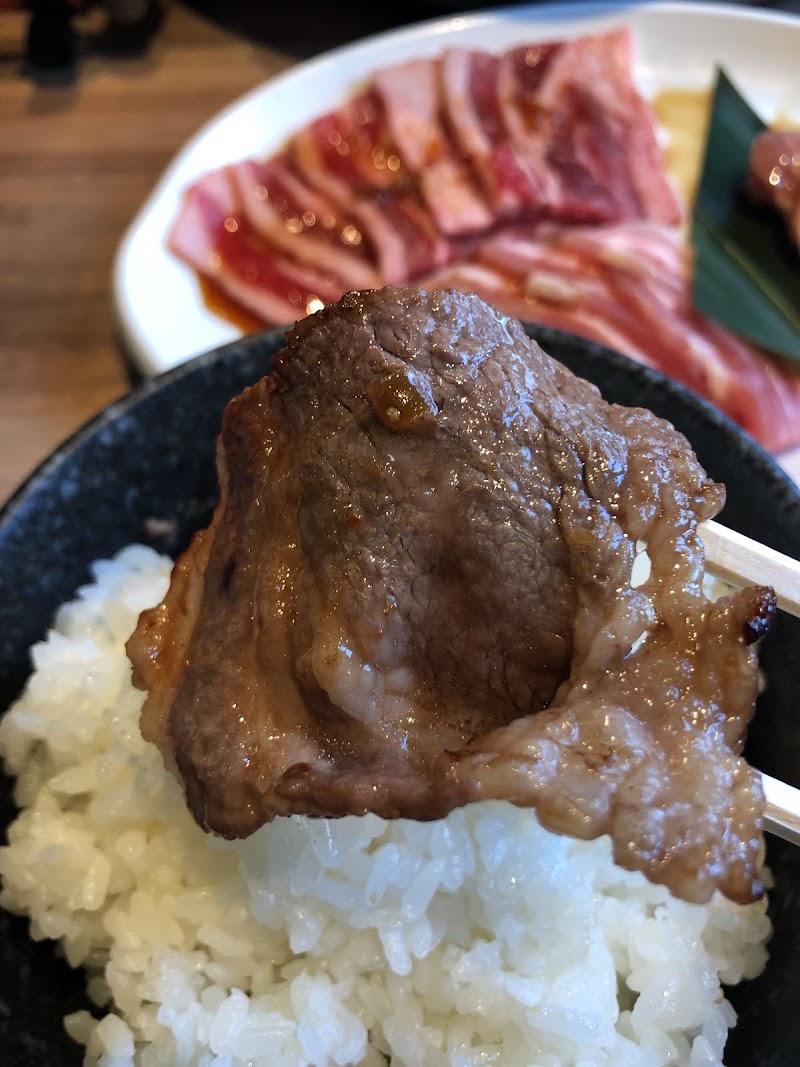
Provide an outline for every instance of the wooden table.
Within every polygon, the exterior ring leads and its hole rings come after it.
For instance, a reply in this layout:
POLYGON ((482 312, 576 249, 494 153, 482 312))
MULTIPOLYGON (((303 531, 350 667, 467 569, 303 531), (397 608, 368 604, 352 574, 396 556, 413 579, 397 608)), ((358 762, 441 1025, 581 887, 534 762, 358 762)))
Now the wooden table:
POLYGON ((251 45, 178 6, 167 8, 165 20, 146 58, 133 61, 86 60, 73 88, 40 89, 19 73, 25 29, 22 15, 0 14, 0 504, 53 447, 100 408, 129 389, 129 371, 115 335, 111 291, 111 266, 118 240, 170 158, 195 129, 229 101, 293 62, 289 55, 251 45))

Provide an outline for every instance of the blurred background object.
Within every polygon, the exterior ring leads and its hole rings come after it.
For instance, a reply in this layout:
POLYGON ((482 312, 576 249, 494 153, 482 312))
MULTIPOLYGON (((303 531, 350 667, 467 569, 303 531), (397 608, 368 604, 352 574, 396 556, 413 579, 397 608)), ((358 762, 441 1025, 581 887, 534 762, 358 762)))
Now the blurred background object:
MULTIPOLYGON (((327 0, 305 0, 301 2, 275 5, 251 0, 223 3, 218 0, 187 0, 190 7, 227 29, 273 47, 285 49, 302 58, 307 58, 323 50, 381 31, 427 19, 481 9, 511 6, 513 0, 396 0, 389 4, 363 3, 359 0, 333 5, 327 0)), ((728 0, 734 4, 800 13, 800 0, 728 0)), ((584 8, 613 6, 613 0, 583 0, 584 8)), ((619 0, 619 7, 628 6, 636 0, 619 0)), ((528 0, 527 6, 535 6, 538 0, 528 0)), ((550 4, 554 0, 539 0, 550 4)))
MULTIPOLYGON (((337 4, 333 10, 329 0, 304 0, 291 4, 274 4, 251 0, 227 3, 222 0, 185 0, 184 5, 228 32, 303 59, 366 36, 433 17, 475 9, 505 6, 507 0, 402 0, 386 5, 359 2, 337 4)), ((40 84, 71 84, 79 74, 80 61, 88 56, 133 57, 145 55, 162 21, 164 8, 160 0, 7 0, 0 0, 0 11, 18 9, 28 13, 23 72, 40 84)), ((735 3, 800 14, 800 0, 728 0, 735 3)), ((597 6, 608 6, 608 0, 597 0, 597 6)), ((585 0, 585 7, 591 7, 594 0, 585 0)), ((632 1, 621 0, 621 6, 632 1)))
MULTIPOLYGON (((240 95, 290 66, 292 58, 228 32, 179 3, 161 4, 159 26, 138 54, 111 51, 110 13, 98 4, 72 16, 79 47, 72 79, 55 76, 34 78, 27 70, 26 51, 32 10, 0 0, 0 159, 0 457, 0 503, 4 502, 26 474, 75 428, 129 388, 131 372, 117 339, 111 292, 111 273, 115 250, 128 225, 176 151, 207 120, 240 95)), ((0 1063, 10 1064, 3 1048, 0 1063)))
POLYGON ((143 54, 159 27, 164 8, 155 0, 33 0, 23 3, 13 0, 0 0, 0 11, 16 9, 27 16, 23 60, 21 71, 37 83, 49 85, 69 85, 78 75, 80 60, 88 55, 135 56, 143 54))

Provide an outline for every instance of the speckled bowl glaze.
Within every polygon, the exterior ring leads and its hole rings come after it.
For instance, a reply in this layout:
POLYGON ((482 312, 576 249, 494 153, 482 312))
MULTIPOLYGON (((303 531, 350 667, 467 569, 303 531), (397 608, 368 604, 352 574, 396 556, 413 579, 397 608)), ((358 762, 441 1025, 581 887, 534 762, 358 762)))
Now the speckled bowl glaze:
MULTIPOLYGON (((136 540, 173 554, 183 549, 194 531, 207 522, 217 494, 213 447, 224 407, 231 397, 269 371, 272 358, 282 345, 283 331, 269 331, 214 351, 144 384, 97 417, 53 454, 17 493, 0 516, 0 708, 6 708, 21 689, 30 670, 29 647, 44 636, 56 608, 89 579, 89 564, 136 540)), ((707 404, 659 375, 601 347, 547 329, 528 328, 545 349, 576 372, 596 383, 609 401, 648 407, 674 423, 689 439, 709 473, 729 486, 723 522, 777 549, 800 558, 800 492, 762 450, 707 404)), ((800 849, 770 838, 767 855, 777 881, 770 900, 774 930, 769 967, 760 978, 730 993, 741 1019, 729 1041, 726 1058, 729 1067, 798 1067, 800 1050, 800 849)), ((2 912, 0 922, 0 1061, 7 1067, 79 1064, 82 1051, 65 1036, 60 1019, 65 1013, 86 1005, 82 973, 71 972, 49 943, 34 944, 28 937, 26 922, 2 912)), ((755 766, 800 786, 800 717, 796 714, 800 686, 800 622, 783 615, 763 646, 762 661, 768 680, 747 752, 755 766)), ((2 779, 3 826, 14 816, 10 780, 2 779)))

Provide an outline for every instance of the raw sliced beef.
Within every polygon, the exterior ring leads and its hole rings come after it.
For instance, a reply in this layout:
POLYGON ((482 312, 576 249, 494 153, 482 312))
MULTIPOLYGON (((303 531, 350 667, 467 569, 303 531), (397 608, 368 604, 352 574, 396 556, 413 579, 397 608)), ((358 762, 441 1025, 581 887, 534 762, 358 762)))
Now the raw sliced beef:
POLYGON ((400 156, 417 181, 439 229, 448 236, 458 236, 487 230, 495 220, 466 165, 457 155, 440 120, 442 105, 440 60, 415 60, 404 64, 379 70, 374 74, 374 82, 384 108, 388 126, 400 156))
POLYGON ((335 277, 300 265, 284 256, 278 248, 270 245, 252 229, 241 210, 229 172, 225 169, 209 176, 187 190, 180 214, 169 235, 169 247, 203 276, 214 282, 228 296, 267 325, 285 324, 312 312, 337 299, 343 287, 335 277))
MULTIPOLYGON (((631 35, 624 29, 567 40, 517 46, 500 55, 460 49, 378 70, 360 94, 296 132, 281 153, 269 160, 247 160, 204 177, 188 191, 170 239, 172 251, 266 324, 287 323, 350 290, 414 281, 475 291, 518 317, 566 329, 610 345, 673 376, 716 404, 776 453, 800 443, 800 391, 797 375, 691 310, 688 252, 678 227, 681 210, 664 171, 652 112, 634 84, 631 35)), ((782 205, 793 192, 793 155, 784 141, 765 141, 754 172, 764 191, 774 170, 774 148, 784 181, 775 191, 782 205)))
POLYGON ((336 275, 347 289, 370 288, 380 284, 380 275, 372 254, 369 241, 351 218, 341 212, 337 206, 304 183, 289 167, 284 157, 278 157, 265 164, 252 160, 246 160, 229 168, 228 173, 234 184, 241 209, 250 227, 277 248, 310 267, 326 270, 336 275))

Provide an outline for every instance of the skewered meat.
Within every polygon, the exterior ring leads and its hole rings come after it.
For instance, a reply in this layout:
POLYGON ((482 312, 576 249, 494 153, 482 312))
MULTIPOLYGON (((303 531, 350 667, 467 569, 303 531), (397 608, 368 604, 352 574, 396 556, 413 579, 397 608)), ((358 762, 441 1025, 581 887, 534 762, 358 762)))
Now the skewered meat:
POLYGON ((759 779, 739 755, 756 696, 757 672, 751 642, 763 632, 776 605, 771 589, 753 588, 711 604, 702 591, 703 553, 696 526, 721 510, 725 490, 708 479, 683 437, 648 411, 607 405, 596 389, 552 360, 511 321, 478 299, 458 293, 392 289, 356 294, 296 325, 270 376, 246 391, 227 408, 217 453, 222 495, 215 517, 178 562, 164 604, 144 614, 128 646, 136 684, 148 690, 141 726, 183 781, 189 805, 200 825, 229 837, 246 836, 277 814, 364 814, 432 819, 473 800, 497 798, 535 807, 546 827, 587 839, 610 832, 617 860, 691 900, 706 900, 717 886, 735 901, 751 900, 761 892, 758 870, 763 800, 759 779), (630 574, 639 541, 647 543, 652 574, 636 588, 630 574))

